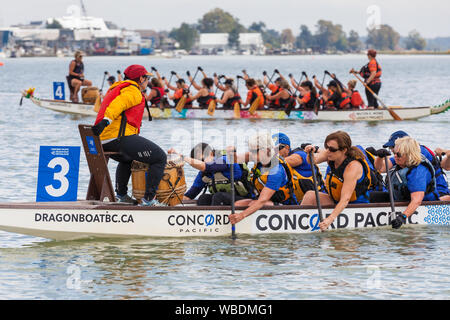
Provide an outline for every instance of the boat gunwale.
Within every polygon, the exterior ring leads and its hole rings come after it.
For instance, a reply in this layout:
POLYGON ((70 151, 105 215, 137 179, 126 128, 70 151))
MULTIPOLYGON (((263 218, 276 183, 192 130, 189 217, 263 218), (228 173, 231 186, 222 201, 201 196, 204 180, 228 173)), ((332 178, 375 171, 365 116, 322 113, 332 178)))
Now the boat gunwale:
MULTIPOLYGON (((105 203, 98 201, 90 201, 85 200, 81 201, 64 203, 60 202, 50 203, 38 203, 34 202, 24 203, 0 203, 0 209, 44 209, 55 210, 59 209, 68 210, 120 210, 143 211, 192 211, 196 210, 201 211, 231 211, 231 206, 200 206, 192 205, 189 203, 185 206, 179 206, 165 207, 161 206, 153 207, 132 205, 113 203, 105 203)), ((317 206, 310 205, 306 206, 294 205, 274 205, 270 206, 264 206, 259 210, 278 210, 282 211, 287 210, 306 210, 317 209, 317 206)), ((347 205, 346 209, 360 209, 390 207, 390 203, 365 203, 363 204, 351 204, 347 205)), ((450 201, 424 201, 420 206, 450 205, 450 201)), ((395 202, 395 207, 406 207, 410 202, 395 202)), ((332 209, 336 206, 330 205, 322 206, 323 209, 332 209)), ((247 208, 246 206, 236 206, 235 210, 243 210, 247 208)))

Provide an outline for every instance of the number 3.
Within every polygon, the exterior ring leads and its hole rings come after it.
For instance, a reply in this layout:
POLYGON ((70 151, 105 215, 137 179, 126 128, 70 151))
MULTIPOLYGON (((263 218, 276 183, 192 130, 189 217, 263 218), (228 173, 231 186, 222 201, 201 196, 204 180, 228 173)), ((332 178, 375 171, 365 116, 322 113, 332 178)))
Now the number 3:
POLYGON ((45 186, 45 189, 50 196, 57 197, 63 196, 67 191, 69 187, 69 182, 66 176, 69 171, 69 165, 68 161, 64 158, 60 157, 55 157, 49 162, 48 167, 54 169, 57 165, 61 166, 61 171, 54 173, 54 180, 60 181, 61 185, 59 188, 54 188, 53 185, 49 185, 45 186))

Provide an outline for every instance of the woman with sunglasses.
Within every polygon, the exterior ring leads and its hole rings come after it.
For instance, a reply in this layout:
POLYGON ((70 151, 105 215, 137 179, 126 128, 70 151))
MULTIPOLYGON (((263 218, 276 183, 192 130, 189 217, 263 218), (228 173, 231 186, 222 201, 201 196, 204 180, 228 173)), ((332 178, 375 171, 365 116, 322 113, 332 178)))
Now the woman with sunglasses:
POLYGON ((270 134, 260 134, 251 137, 249 140, 249 153, 245 153, 245 161, 253 161, 255 165, 252 170, 251 175, 252 183, 257 194, 253 199, 245 199, 236 202, 236 206, 248 206, 244 211, 229 215, 230 221, 234 225, 246 217, 254 213, 266 205, 273 205, 274 203, 291 204, 297 204, 292 183, 292 169, 282 158, 278 156, 274 148, 274 143, 270 134))
POLYGON ((398 215, 391 223, 393 228, 398 228, 405 223, 407 218, 413 214, 423 201, 434 201, 439 200, 439 195, 436 188, 436 180, 434 174, 434 169, 430 162, 421 154, 419 142, 408 136, 396 140, 393 151, 396 165, 389 173, 391 178, 391 182, 394 199, 398 201, 410 201, 402 215, 398 215))
MULTIPOLYGON (((321 230, 326 230, 336 218, 346 207, 350 203, 369 203, 369 186, 371 185, 370 170, 364 155, 360 149, 353 145, 350 137, 346 132, 338 131, 327 136, 324 145, 325 149, 314 155, 315 163, 328 162, 328 166, 325 180, 327 193, 319 192, 320 200, 322 205, 336 205, 331 214, 319 224, 321 230)), ((315 191, 308 191, 303 198, 301 205, 316 205, 315 191)), ((316 148, 310 145, 304 148, 307 153, 311 152, 316 148)))

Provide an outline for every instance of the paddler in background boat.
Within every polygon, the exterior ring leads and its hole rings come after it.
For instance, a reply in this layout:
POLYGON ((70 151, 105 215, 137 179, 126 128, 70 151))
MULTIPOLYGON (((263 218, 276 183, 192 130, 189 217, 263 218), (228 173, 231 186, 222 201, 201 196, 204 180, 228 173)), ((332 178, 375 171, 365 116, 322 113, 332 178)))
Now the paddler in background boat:
POLYGON ((348 88, 345 87, 343 83, 339 81, 335 75, 336 74, 330 74, 331 78, 336 82, 342 91, 342 95, 341 96, 343 100, 342 104, 341 105, 352 108, 359 109, 363 109, 367 108, 361 96, 357 90, 355 90, 357 84, 356 80, 349 80, 347 86, 348 84, 348 88))
POLYGON ((450 170, 450 149, 448 150, 446 150, 442 148, 437 148, 435 149, 435 153, 438 157, 440 156, 444 156, 440 162, 442 169, 446 170, 450 170))
MULTIPOLYGON (((442 170, 440 162, 432 151, 427 147, 423 145, 420 145, 420 151, 423 156, 430 162, 433 167, 434 171, 434 175, 436 183, 436 187, 441 200, 446 201, 450 200, 450 193, 447 182, 445 172, 442 170)), ((375 168, 381 172, 385 172, 391 170, 396 164, 395 157, 391 157, 388 162, 389 169, 388 167, 386 171, 384 157, 389 155, 389 151, 382 149, 376 151, 371 147, 373 153, 378 156, 375 160, 375 168)), ((388 148, 392 151, 395 145, 396 140, 403 137, 407 137, 409 135, 404 131, 399 130, 395 132, 390 136, 389 141, 384 144, 382 148, 388 148)))
POLYGON ((391 223, 393 228, 399 228, 402 224, 406 223, 407 218, 411 216, 416 210, 421 205, 422 201, 435 201, 440 199, 436 187, 436 180, 434 176, 434 170, 431 164, 421 153, 419 142, 410 137, 406 136, 396 140, 393 150, 396 166, 389 172, 391 180, 393 194, 395 201, 410 201, 404 212, 396 217, 391 223))
MULTIPOLYGON (((346 132, 338 131, 328 135, 325 140, 324 144, 325 150, 320 151, 314 155, 315 163, 328 162, 325 181, 327 193, 319 192, 321 205, 336 205, 331 214, 319 224, 321 230, 326 230, 341 212, 346 208, 349 203, 369 203, 369 188, 371 184, 370 169, 361 150, 357 147, 352 145, 352 140, 346 132)), ((316 205, 315 191, 307 191, 300 205, 316 205)), ((315 147, 311 145, 304 147, 307 153, 314 151, 315 147)))
POLYGON ((221 98, 217 100, 217 104, 218 103, 223 105, 223 109, 228 110, 229 110, 233 109, 236 102, 240 104, 241 106, 242 100, 241 102, 241 97, 237 89, 233 84, 234 83, 233 79, 226 79, 223 86, 218 83, 216 85, 219 89, 224 91, 224 92, 221 98))
MULTIPOLYGON (((186 84, 184 79, 180 78, 176 81, 176 86, 173 86, 168 83, 167 79, 165 80, 167 88, 174 91, 174 94, 167 97, 174 102, 174 106, 176 106, 183 95, 188 89, 188 85, 186 84)), ((192 100, 188 97, 185 104, 184 109, 188 109, 192 108, 192 100)))
POLYGON ((214 81, 212 78, 204 77, 201 81, 201 86, 197 84, 188 71, 188 76, 191 83, 194 88, 198 90, 196 95, 189 94, 188 96, 191 101, 197 101, 200 108, 204 108, 204 109, 208 108, 211 99, 217 99, 214 93, 213 86, 214 88, 214 81))
POLYGON ((289 91, 290 89, 289 83, 286 80, 279 78, 278 82, 279 86, 276 87, 278 88, 269 95, 267 94, 265 95, 266 101, 270 102, 269 103, 269 107, 283 110, 288 107, 290 100, 291 102, 291 97, 292 97, 289 91))
MULTIPOLYGON (((197 205, 201 206, 218 205, 231 205, 231 187, 230 174, 231 162, 225 152, 216 154, 212 147, 205 143, 198 143, 191 151, 190 156, 185 156, 181 155, 182 160, 190 165, 199 171, 191 187, 184 195, 184 200, 193 200, 204 190, 197 200, 197 205), (207 188, 210 193, 206 193, 207 188)), ((248 172, 246 168, 234 161, 233 167, 234 169, 235 193, 235 200, 243 199, 249 195, 248 180, 248 172)), ((178 153, 173 149, 169 149, 168 153, 178 153)))
POLYGON ((150 102, 152 107, 163 109, 168 104, 164 102, 166 101, 167 103, 166 92, 164 86, 162 82, 162 78, 160 81, 159 77, 157 78, 151 78, 150 82, 148 87, 150 88, 150 92, 147 96, 146 94, 146 99, 150 102))
POLYGON ((146 206, 156 206, 163 205, 155 198, 157 189, 164 172, 167 158, 165 152, 157 145, 151 141, 139 136, 146 101, 143 93, 147 87, 150 74, 142 65, 130 65, 124 72, 125 77, 124 81, 114 83, 107 92, 99 110, 95 124, 92 129, 94 134, 99 135, 105 152, 121 152, 117 155, 113 154, 111 158, 119 162, 116 171, 116 194, 118 202, 136 203, 127 193, 127 188, 131 173, 131 164, 133 160, 148 163, 145 192, 141 205, 146 206))
MULTIPOLYGON (((268 134, 262 134, 252 136, 249 140, 249 152, 244 155, 244 162, 254 161, 255 165, 251 171, 251 179, 254 191, 253 199, 246 199, 235 202, 235 206, 248 206, 244 211, 229 215, 231 224, 235 224, 250 215, 254 213, 266 205, 273 205, 274 203, 289 204, 298 204, 295 196, 292 178, 293 174, 292 169, 281 156, 277 155, 272 137, 268 134)), ((237 162, 243 162, 241 161, 242 156, 237 158, 237 162)))
POLYGON ((300 94, 296 99, 299 106, 299 109, 309 110, 313 110, 316 103, 318 103, 319 96, 316 90, 316 89, 311 82, 307 80, 308 81, 303 81, 297 88, 300 93, 300 94))
MULTIPOLYGON (((312 176, 312 171, 307 154, 300 146, 292 150, 291 147, 291 143, 289 137, 283 133, 279 133, 272 136, 275 146, 278 151, 279 155, 290 165, 293 170, 293 176, 294 192, 299 203, 303 198, 305 193, 310 190, 314 190, 314 182, 312 176)), ((324 189, 324 184, 322 176, 318 167, 315 165, 316 174, 318 178, 318 182, 319 190, 324 189)), ((317 146, 316 151, 319 150, 317 146)))
MULTIPOLYGON (((381 86, 381 82, 380 78, 382 74, 382 70, 376 59, 377 52, 373 49, 368 49, 367 56, 369 60, 369 63, 362 67, 359 73, 364 79, 367 86, 378 96, 381 86)), ((366 88, 365 90, 369 108, 378 108, 378 102, 371 92, 366 88)), ((352 68, 349 73, 358 73, 352 68)))
POLYGON ((250 105, 259 97, 260 99, 257 109, 263 109, 264 107, 264 96, 261 90, 258 86, 256 82, 253 78, 250 78, 245 81, 248 92, 246 101, 243 104, 244 107, 250 105))
MULTIPOLYGON (((267 75, 267 71, 263 71, 263 82, 264 86, 268 88, 270 90, 270 94, 269 95, 263 91, 264 94, 268 103, 268 107, 271 108, 279 108, 280 106, 280 93, 284 90, 281 86, 281 82, 282 78, 280 77, 276 78, 274 82, 272 84, 270 81, 267 75)), ((278 69, 274 72, 277 73, 278 69)), ((289 84, 288 87, 289 89, 289 84)))
POLYGON ((74 57, 75 59, 70 62, 69 67, 69 72, 68 79, 70 83, 73 88, 73 92, 71 92, 70 100, 73 102, 79 102, 78 93, 80 90, 81 86, 92 86, 92 81, 85 79, 84 72, 84 64, 82 61, 83 55, 82 51, 79 50, 75 52, 74 57))

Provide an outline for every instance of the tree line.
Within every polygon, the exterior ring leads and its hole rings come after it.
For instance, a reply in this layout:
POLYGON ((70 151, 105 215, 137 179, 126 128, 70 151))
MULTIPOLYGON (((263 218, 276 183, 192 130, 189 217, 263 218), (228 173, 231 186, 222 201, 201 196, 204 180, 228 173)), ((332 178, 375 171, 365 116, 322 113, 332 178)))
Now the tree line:
MULTIPOLYGON (((352 30, 347 34, 343 29, 342 25, 325 20, 319 20, 315 26, 316 29, 314 33, 305 25, 300 25, 299 36, 294 36, 293 31, 289 28, 279 31, 268 28, 265 23, 261 21, 253 23, 247 28, 240 23, 238 18, 234 17, 229 13, 219 8, 206 12, 195 24, 182 23, 179 28, 173 28, 168 35, 179 42, 182 49, 191 50, 200 33, 228 33, 228 45, 232 48, 239 49, 239 33, 250 32, 261 33, 265 46, 269 49, 279 49, 284 48, 310 50, 321 53, 328 52, 359 52, 367 46, 380 50, 397 50, 401 36, 390 25, 384 24, 375 29, 367 29, 368 35, 364 42, 356 31, 352 30)), ((406 49, 424 50, 427 41, 416 30, 412 30, 404 41, 406 49)))

